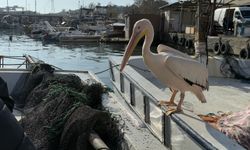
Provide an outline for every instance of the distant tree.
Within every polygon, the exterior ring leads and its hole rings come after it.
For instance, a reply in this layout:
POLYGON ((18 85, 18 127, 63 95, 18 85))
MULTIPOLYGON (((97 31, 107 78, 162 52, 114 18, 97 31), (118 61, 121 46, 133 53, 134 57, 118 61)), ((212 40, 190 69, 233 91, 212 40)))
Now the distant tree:
POLYGON ((117 18, 119 14, 118 10, 118 6, 114 5, 108 5, 107 8, 107 13, 108 17, 115 18, 117 18))
POLYGON ((139 14, 140 12, 139 7, 136 5, 134 4, 130 6, 127 6, 126 11, 125 13, 128 14, 139 14))
POLYGON ((163 6, 164 5, 168 4, 169 3, 163 0, 134 0, 134 5, 138 7, 139 12, 143 14, 159 14, 160 12, 159 7, 163 6))
POLYGON ((93 2, 91 2, 88 7, 91 9, 94 9, 96 6, 97 5, 93 2))

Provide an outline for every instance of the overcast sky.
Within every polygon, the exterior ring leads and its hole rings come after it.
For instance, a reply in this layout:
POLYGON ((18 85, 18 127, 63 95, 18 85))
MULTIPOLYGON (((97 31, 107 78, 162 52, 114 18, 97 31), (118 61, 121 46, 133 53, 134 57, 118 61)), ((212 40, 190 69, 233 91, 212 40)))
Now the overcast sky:
MULTIPOLYGON (((121 5, 123 6, 130 5, 134 3, 134 0, 54 0, 54 4, 55 12, 58 12, 62 10, 62 9, 69 10, 69 9, 73 10, 79 8, 80 5, 85 5, 83 6, 88 7, 89 5, 89 3, 93 2, 97 4, 98 3, 99 3, 103 6, 105 6, 111 2, 113 4, 121 6, 121 5)), ((0 0, 0 7, 6 7, 8 1, 8 5, 11 6, 17 5, 22 7, 26 8, 26 1, 27 3, 27 9, 30 10, 34 11, 35 9, 35 0, 0 0)), ((37 4, 37 11, 41 13, 47 13, 51 12, 51 1, 53 0, 36 0, 37 4)))

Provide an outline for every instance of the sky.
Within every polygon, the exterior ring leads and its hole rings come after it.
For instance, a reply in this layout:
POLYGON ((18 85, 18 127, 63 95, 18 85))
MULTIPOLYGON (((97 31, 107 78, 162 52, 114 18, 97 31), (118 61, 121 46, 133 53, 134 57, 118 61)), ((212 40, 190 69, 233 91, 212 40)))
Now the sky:
MULTIPOLYGON (((88 7, 91 2, 95 3, 95 4, 99 3, 102 5, 100 6, 105 6, 111 2, 111 3, 115 5, 122 6, 130 5, 134 3, 134 0, 36 0, 37 6, 37 12, 42 13, 50 13, 52 9, 51 8, 51 1, 54 1, 54 6, 55 12, 58 12, 62 10, 62 9, 69 10, 69 9, 74 10, 79 8, 79 6, 84 5, 82 6, 88 7)), ((35 0, 0 0, 0 7, 6 7, 8 1, 8 5, 11 6, 17 5, 26 9, 34 11, 35 9, 35 0), (27 6, 26 4, 27 1, 27 6)))

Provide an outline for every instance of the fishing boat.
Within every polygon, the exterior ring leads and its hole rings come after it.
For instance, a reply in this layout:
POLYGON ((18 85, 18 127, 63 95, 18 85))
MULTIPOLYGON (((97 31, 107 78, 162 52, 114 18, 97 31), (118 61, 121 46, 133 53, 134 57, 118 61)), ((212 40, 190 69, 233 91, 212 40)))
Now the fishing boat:
MULTIPOLYGON (((128 107, 133 111, 143 124, 142 126, 146 127, 166 148, 173 149, 221 149, 234 150, 245 149, 235 141, 227 136, 199 117, 199 115, 221 112, 236 112, 245 109, 249 104, 249 99, 250 85, 246 81, 237 79, 228 78, 230 76, 225 77, 225 68, 229 69, 230 67, 225 67, 225 62, 223 58, 219 57, 210 57, 208 66, 210 87, 209 88, 209 92, 205 92, 205 96, 207 99, 207 104, 201 104, 193 95, 188 93, 184 102, 184 109, 182 113, 175 113, 171 115, 167 115, 166 113, 169 107, 165 106, 158 106, 159 100, 167 100, 171 93, 169 89, 158 80, 154 76, 146 67, 141 56, 132 56, 129 61, 123 72, 120 72, 120 65, 123 57, 115 56, 117 57, 110 57, 110 76, 115 93, 120 96, 119 102, 128 107)), ((249 61, 244 61, 243 66, 248 66, 250 65, 249 61)))
MULTIPOLYGON (((132 110, 128 106, 124 105, 123 101, 119 101, 120 97, 114 93, 110 92, 103 95, 103 106, 111 113, 119 118, 119 122, 121 130, 122 139, 120 141, 120 149, 128 150, 129 149, 141 149, 146 150, 157 149, 162 150, 167 149, 150 131, 145 125, 132 110)), ((44 64, 44 62, 29 55, 23 56, 0 56, 0 76, 6 83, 10 96, 14 96, 18 89, 23 88, 26 83, 29 82, 28 79, 34 72, 34 67, 40 64, 44 64)), ((22 111, 23 105, 27 102, 15 99, 15 106, 13 110, 14 117, 6 107, 0 107, 4 108, 0 113, 0 120, 2 116, 3 117, 12 120, 1 125, 6 125, 11 128, 5 128, 2 126, 0 126, 0 130, 5 133, 7 133, 3 135, 8 135, 8 137, 4 136, 0 136, 1 141, 0 142, 1 149, 15 149, 12 147, 17 147, 21 150, 31 150, 36 149, 29 138, 29 135, 25 134, 23 129, 20 126, 18 121, 26 117, 24 112, 22 111), (13 132, 9 132, 10 129, 13 132)), ((54 71, 55 74, 72 74, 76 75, 80 78, 83 83, 91 83, 96 82, 100 83, 104 85, 94 74, 88 71, 65 70, 52 66, 55 70, 54 71)), ((89 143, 96 149, 109 149, 107 145, 103 141, 96 133, 91 133, 89 136, 89 143)), ((0 103, 0 106, 4 106, 4 104, 0 103)), ((114 141, 110 142, 114 144, 114 141)))

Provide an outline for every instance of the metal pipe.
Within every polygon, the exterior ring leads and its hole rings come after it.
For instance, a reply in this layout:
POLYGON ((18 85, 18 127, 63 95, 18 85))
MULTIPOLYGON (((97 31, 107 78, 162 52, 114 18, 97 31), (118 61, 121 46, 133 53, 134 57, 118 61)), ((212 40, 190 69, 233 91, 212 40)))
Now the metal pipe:
POLYGON ((89 141, 91 145, 92 145, 94 149, 99 150, 110 150, 108 147, 99 136, 96 132, 92 131, 89 136, 89 141))

